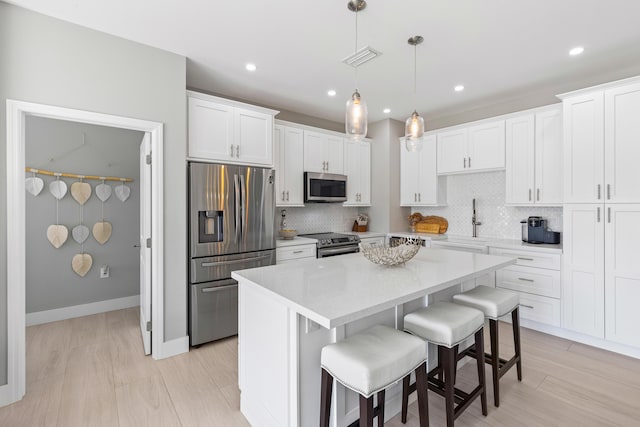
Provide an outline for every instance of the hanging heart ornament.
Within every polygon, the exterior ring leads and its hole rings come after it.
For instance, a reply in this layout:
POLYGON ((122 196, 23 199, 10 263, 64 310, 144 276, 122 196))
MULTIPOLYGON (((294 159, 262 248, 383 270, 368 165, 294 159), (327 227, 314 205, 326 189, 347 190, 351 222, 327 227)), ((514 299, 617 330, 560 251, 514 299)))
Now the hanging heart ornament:
POLYGON ((93 235, 96 241, 102 245, 107 242, 110 238, 112 233, 112 224, 106 221, 101 221, 94 224, 93 229, 93 235))
POLYGON ((89 233, 89 228, 83 225, 76 225, 72 230, 72 236, 75 241, 79 244, 81 244, 85 242, 89 236, 90 232, 89 233))
POLYGON ((74 182, 71 186, 71 195, 80 205, 84 205, 91 195, 91 188, 90 184, 83 182, 74 182))
POLYGON ((129 187, 123 184, 115 187, 115 192, 116 196, 121 202, 125 202, 130 196, 131 191, 129 187))
POLYGON ((110 197, 112 193, 112 189, 111 186, 103 183, 96 186, 95 189, 96 196, 103 202, 106 202, 110 197))
POLYGON ((84 277, 91 268, 92 264, 92 259, 91 255, 85 253, 83 254, 77 254, 73 257, 72 262, 72 267, 73 271, 81 277, 84 277))
POLYGON ((66 226, 62 225, 50 225, 47 230, 47 237, 50 242, 56 249, 62 246, 66 241, 68 237, 68 230, 66 226))
POLYGON ((66 195, 67 191, 67 186, 65 182, 60 180, 54 180, 56 181, 52 181, 49 185, 49 189, 50 193, 57 199, 60 200, 66 195))
POLYGON ((44 186, 44 182, 41 178, 33 176, 26 178, 25 185, 25 190, 34 196, 37 196, 42 190, 44 186))

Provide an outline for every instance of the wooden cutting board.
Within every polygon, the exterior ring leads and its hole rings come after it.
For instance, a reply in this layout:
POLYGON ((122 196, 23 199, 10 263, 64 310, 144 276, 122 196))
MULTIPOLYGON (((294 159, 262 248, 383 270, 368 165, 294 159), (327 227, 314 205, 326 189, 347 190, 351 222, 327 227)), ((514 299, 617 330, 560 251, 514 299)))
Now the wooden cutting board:
POLYGON ((445 218, 438 216, 426 216, 415 223, 415 227, 417 232, 422 232, 442 234, 447 232, 448 226, 448 222, 445 218))

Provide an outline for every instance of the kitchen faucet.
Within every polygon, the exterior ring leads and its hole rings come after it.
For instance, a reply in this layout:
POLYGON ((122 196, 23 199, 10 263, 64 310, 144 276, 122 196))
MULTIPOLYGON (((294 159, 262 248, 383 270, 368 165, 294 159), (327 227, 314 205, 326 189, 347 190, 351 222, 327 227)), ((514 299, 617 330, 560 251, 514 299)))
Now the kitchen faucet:
POLYGON ((476 216, 476 198, 472 199, 472 222, 473 230, 472 237, 477 237, 477 226, 482 225, 482 223, 477 221, 476 216))

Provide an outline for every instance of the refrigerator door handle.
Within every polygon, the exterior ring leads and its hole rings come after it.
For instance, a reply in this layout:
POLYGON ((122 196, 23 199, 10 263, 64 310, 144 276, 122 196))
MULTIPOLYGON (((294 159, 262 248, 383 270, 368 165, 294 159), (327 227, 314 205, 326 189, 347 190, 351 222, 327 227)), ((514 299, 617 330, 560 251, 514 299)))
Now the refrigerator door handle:
POLYGON ((270 258, 272 255, 264 255, 260 256, 235 260, 224 261, 212 262, 206 262, 201 264, 202 267, 213 267, 227 265, 232 265, 245 263, 247 262, 270 258))
POLYGON ((220 291, 239 286, 236 284, 230 284, 232 285, 214 286, 215 287, 202 288, 201 291, 202 293, 206 293, 220 291))
POLYGON ((238 244, 238 242, 240 231, 240 227, 241 199, 241 189, 238 175, 234 173, 234 182, 235 202, 234 206, 235 222, 235 243, 238 244))
POLYGON ((247 221, 246 214, 246 209, 249 205, 248 200, 246 200, 247 194, 246 182, 245 175, 243 174, 239 176, 240 182, 241 192, 242 196, 240 209, 241 209, 240 217, 241 221, 241 236, 244 241, 245 237, 245 233, 247 228, 246 219, 247 221))

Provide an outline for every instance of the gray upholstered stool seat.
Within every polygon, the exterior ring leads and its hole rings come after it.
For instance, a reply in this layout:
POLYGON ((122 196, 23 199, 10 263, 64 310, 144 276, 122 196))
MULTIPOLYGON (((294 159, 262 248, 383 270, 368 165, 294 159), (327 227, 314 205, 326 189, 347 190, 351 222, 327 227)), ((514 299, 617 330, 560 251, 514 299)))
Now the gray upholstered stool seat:
POLYGON ((491 319, 495 320, 504 315, 511 313, 515 308, 519 306, 519 297, 517 293, 503 289, 484 286, 477 286, 477 287, 461 294, 454 295, 453 299, 455 303, 475 308, 483 312, 485 317, 491 319))
MULTIPOLYGON (((430 343, 438 345, 438 366, 428 374, 428 389, 434 391, 445 398, 445 412, 448 427, 453 427, 454 421, 476 398, 480 396, 482 413, 486 416, 487 412, 484 364, 484 355, 476 357, 476 361, 478 376, 478 386, 468 393, 455 387, 455 383, 459 344, 473 336, 477 347, 482 349, 484 345, 483 336, 484 316, 483 312, 473 308, 447 302, 437 302, 408 314, 404 318, 404 330, 422 338, 430 343)), ((407 419, 409 394, 416 390, 420 391, 420 384, 410 384, 409 376, 403 380, 402 412, 401 421, 406 424, 407 419)))
MULTIPOLYGON (((491 353, 479 352, 492 367, 492 372, 494 396, 494 405, 498 408, 500 395, 499 388, 499 380, 512 366, 516 365, 518 381, 522 381, 522 369, 519 324, 519 295, 515 292, 503 289, 484 286, 479 286, 473 289, 453 297, 454 303, 481 310, 489 321, 491 353), (508 360, 499 358, 498 325, 498 318, 504 316, 511 313, 514 342, 514 356, 508 360)), ((473 346, 460 353, 460 357, 467 356, 475 357, 477 347, 473 346)))
POLYGON ((360 426, 372 426, 374 416, 378 416, 378 423, 381 427, 384 420, 384 389, 415 372, 416 377, 425 388, 423 395, 418 395, 421 426, 428 426, 427 384, 426 371, 427 347, 425 342, 419 338, 387 326, 379 325, 352 336, 342 341, 325 346, 321 352, 322 381, 321 392, 321 426, 329 426, 332 383, 334 379, 348 388, 360 394, 360 426), (377 393, 378 407, 373 409, 373 396, 377 393))

